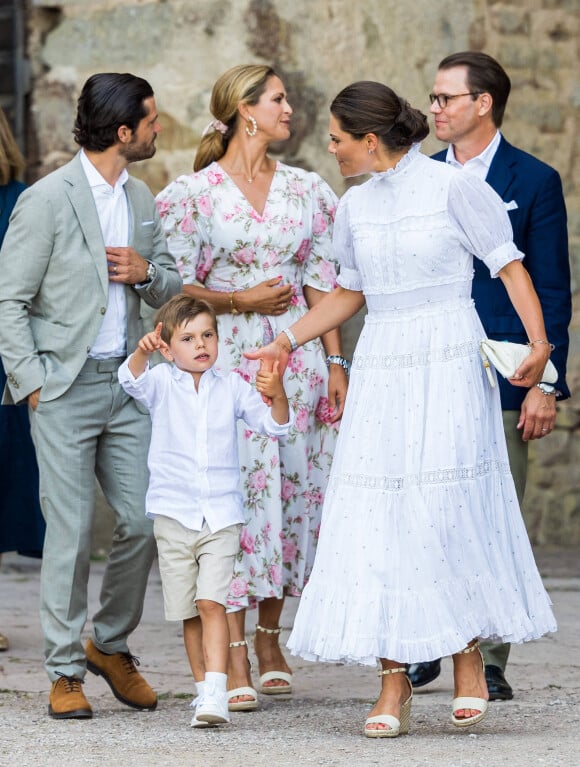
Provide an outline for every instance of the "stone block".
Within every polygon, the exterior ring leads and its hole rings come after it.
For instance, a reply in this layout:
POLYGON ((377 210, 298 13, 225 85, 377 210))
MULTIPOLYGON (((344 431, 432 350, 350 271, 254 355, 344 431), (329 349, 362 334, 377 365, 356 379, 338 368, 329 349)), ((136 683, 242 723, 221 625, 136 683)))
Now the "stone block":
POLYGON ((145 68, 154 66, 157 62, 161 51, 167 50, 167 41, 172 39, 176 22, 170 3, 153 3, 141 4, 131 3, 126 5, 98 8, 78 16, 65 16, 60 24, 47 36, 42 54, 47 65, 51 67, 68 64, 72 60, 80 71, 113 71, 142 73, 145 68))
POLYGON ((518 120, 527 125, 534 125, 537 131, 548 133, 562 133, 564 129, 564 122, 566 114, 566 106, 557 102, 553 96, 543 93, 541 99, 537 98, 539 94, 529 91, 528 93, 531 97, 528 99, 522 99, 522 94, 518 94, 517 103, 517 108, 518 120))
MULTIPOLYGON (((558 404, 557 424, 556 431, 574 432, 580 428, 580 410, 574 402, 573 398, 558 404)), ((571 376, 567 376, 569 386, 573 386, 573 381, 571 376)), ((549 435, 551 440, 553 435, 549 435)))
POLYGON ((561 494, 551 493, 548 501, 546 505, 542 521, 542 541, 548 544, 552 544, 559 540, 565 540, 575 544, 575 534, 570 527, 570 516, 569 511, 571 499, 561 494))
POLYGON ((514 69, 532 68, 536 58, 536 53, 528 38, 512 35, 502 35, 498 41, 497 53, 496 57, 508 71, 514 69))
POLYGON ((569 454, 571 433, 571 429, 561 428, 558 419, 558 425, 550 435, 544 439, 532 441, 534 445, 529 447, 534 451, 535 457, 535 468, 533 473, 537 483, 549 486, 553 481, 553 476, 550 475, 551 468, 555 466, 565 465, 569 454))
POLYGON ((156 157, 145 162, 140 162, 132 164, 129 170, 132 175, 144 181, 149 187, 154 195, 162 189, 173 179, 169 177, 166 167, 163 162, 156 157))
POLYGON ((557 9, 547 9, 535 11, 531 16, 531 33, 534 38, 546 37, 552 44, 556 44, 569 41, 573 41, 578 35, 580 27, 580 20, 576 14, 572 14, 561 8, 557 9))
POLYGON ((525 35, 529 34, 530 28, 530 21, 528 9, 513 6, 512 4, 502 3, 497 3, 490 8, 490 17, 492 28, 501 34, 518 34, 525 35))
POLYGON ((156 141, 157 148, 169 152, 186 148, 194 151, 198 144, 202 133, 194 130, 189 125, 177 120, 172 114, 159 110, 159 122, 162 128, 156 141))
POLYGON ((468 34, 469 46, 469 50, 482 51, 486 48, 488 39, 487 28, 484 17, 477 17, 470 25, 468 34))
POLYGON ((576 237, 576 238, 580 237, 580 195, 576 194, 577 195, 568 195, 566 198, 568 213, 568 231, 571 238, 576 237))
POLYGON ((39 155, 42 160, 52 153, 65 151, 73 154, 78 148, 74 141, 72 130, 76 111, 77 87, 68 77, 61 80, 53 76, 44 80, 35 91, 32 112, 38 146, 39 155))

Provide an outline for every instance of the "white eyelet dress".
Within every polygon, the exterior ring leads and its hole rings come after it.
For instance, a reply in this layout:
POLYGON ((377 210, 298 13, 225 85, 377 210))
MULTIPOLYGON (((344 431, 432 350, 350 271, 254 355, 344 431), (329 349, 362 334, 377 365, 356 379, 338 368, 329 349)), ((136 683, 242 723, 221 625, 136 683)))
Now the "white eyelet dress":
POLYGON ((288 648, 306 659, 374 664, 378 656, 408 663, 432 660, 461 650, 474 636, 521 643, 557 629, 550 602, 535 564, 509 468, 498 392, 487 381, 477 348, 484 332, 470 296, 474 255, 483 259, 494 276, 510 260, 523 258, 511 240, 511 226, 500 199, 484 181, 421 155, 417 144, 394 169, 348 191, 341 200, 335 221, 334 253, 341 264, 339 285, 365 294, 369 312, 354 355, 348 394, 322 514, 321 530, 313 572, 302 596, 288 648))

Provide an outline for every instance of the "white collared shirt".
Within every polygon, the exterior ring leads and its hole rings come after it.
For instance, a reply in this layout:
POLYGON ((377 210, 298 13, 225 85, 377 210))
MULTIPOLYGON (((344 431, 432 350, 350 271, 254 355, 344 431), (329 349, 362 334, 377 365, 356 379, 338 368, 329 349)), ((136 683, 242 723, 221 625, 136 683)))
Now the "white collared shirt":
MULTIPOLYGON (((273 419, 269 408, 249 383, 236 373, 221 374, 212 368, 201 376, 197 392, 192 375, 166 363, 149 368, 137 378, 132 375, 127 359, 119 369, 119 381, 126 391, 149 409, 152 421, 152 433, 148 459, 150 477, 145 510, 149 517, 163 515, 176 520, 188 529, 201 530, 205 519, 212 532, 245 521, 240 484, 237 420, 241 419, 254 431, 276 438, 287 434, 291 424, 279 425, 273 419)), ((272 468, 265 466, 265 473, 272 468)))
POLYGON ((485 181, 492 162, 501 140, 501 134, 498 130, 492 140, 480 154, 468 160, 462 164, 456 160, 453 145, 449 144, 446 157, 446 163, 456 168, 467 170, 485 181))
MULTIPOLYGON (((124 185, 130 176, 125 168, 113 187, 106 181, 81 149, 80 157, 95 203, 105 245, 111 247, 127 247, 129 240, 129 222, 128 205, 124 185)), ((100 330, 88 356, 99 359, 125 356, 127 352, 126 343, 126 301, 124 284, 109 282, 107 307, 100 330)))

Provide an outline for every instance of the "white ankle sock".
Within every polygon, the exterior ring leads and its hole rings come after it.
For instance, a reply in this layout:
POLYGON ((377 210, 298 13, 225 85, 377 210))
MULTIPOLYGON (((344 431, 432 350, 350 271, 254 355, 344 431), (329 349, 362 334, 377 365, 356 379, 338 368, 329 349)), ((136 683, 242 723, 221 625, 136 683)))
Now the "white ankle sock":
POLYGON ((226 692, 227 680, 227 674, 218 672, 206 672, 205 681, 206 683, 214 685, 217 690, 221 692, 226 692))

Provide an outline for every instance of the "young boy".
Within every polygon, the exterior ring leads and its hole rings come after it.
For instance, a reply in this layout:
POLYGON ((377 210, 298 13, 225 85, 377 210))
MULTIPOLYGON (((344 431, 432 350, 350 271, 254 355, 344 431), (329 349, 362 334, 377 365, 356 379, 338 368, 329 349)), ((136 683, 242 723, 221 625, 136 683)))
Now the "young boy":
POLYGON ((275 437, 286 435, 290 426, 289 404, 276 366, 273 372, 259 371, 256 381, 257 392, 236 373, 222 374, 213 368, 219 352, 215 310, 205 302, 181 294, 171 299, 156 313, 154 330, 141 339, 136 350, 119 369, 119 381, 126 391, 149 409, 152 421, 152 434, 148 460, 150 478, 147 499, 147 515, 153 518, 158 551, 166 620, 183 620, 185 647, 198 692, 191 727, 205 727, 229 721, 226 673, 229 639, 225 607, 244 518, 239 482, 236 421, 242 418, 252 430, 275 437), (157 350, 172 364, 149 367, 149 357, 157 350), (271 401, 270 407, 264 403, 260 394, 271 401))

